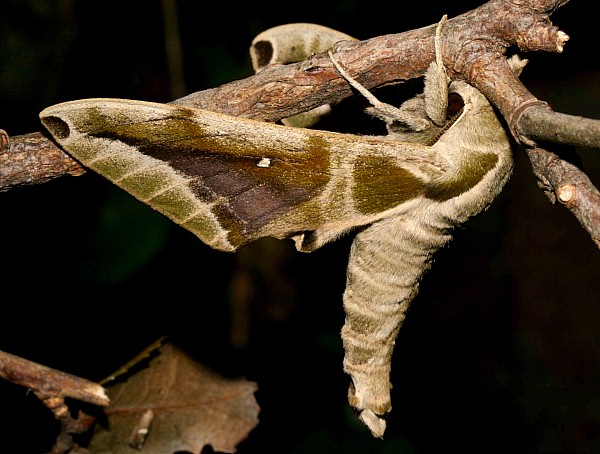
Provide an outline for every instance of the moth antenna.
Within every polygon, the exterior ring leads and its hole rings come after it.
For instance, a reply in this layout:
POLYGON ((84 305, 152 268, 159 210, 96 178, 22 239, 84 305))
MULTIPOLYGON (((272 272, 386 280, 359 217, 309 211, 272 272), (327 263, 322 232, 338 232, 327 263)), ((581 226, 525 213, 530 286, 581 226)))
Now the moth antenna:
POLYGON ((375 97, 371 92, 350 76, 334 57, 329 48, 328 55, 336 69, 340 74, 349 84, 353 88, 366 98, 373 107, 367 111, 388 124, 398 121, 405 124, 415 131, 421 131, 429 127, 429 122, 423 118, 419 118, 409 114, 398 108, 387 103, 382 102, 375 97))

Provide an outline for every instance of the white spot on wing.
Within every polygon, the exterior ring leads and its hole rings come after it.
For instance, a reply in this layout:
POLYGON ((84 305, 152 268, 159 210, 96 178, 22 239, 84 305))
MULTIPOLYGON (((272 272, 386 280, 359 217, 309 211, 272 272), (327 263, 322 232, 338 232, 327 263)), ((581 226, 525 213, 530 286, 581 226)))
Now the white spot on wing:
POLYGON ((271 163, 271 159, 269 158, 264 157, 258 162, 257 167, 266 168, 270 167, 271 163))

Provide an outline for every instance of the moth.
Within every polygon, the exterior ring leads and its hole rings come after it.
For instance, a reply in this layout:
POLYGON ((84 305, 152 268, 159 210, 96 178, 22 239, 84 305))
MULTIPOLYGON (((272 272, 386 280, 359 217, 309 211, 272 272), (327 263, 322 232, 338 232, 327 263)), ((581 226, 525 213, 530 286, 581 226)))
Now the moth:
MULTIPOLYGON (((198 236, 204 243, 218 250, 232 252, 261 237, 292 239, 298 251, 311 252, 347 233, 354 235, 350 253, 343 302, 346 315, 342 336, 345 353, 343 368, 350 376, 349 401, 376 438, 385 432, 385 415, 391 410, 390 393, 391 351, 410 302, 417 294, 420 280, 430 265, 433 254, 450 240, 452 229, 488 207, 510 177, 513 162, 509 137, 488 101, 474 88, 461 81, 449 81, 444 70, 439 49, 443 20, 436 30, 436 58, 426 75, 424 92, 397 108, 380 102, 344 72, 343 68, 333 59, 343 78, 372 102, 369 112, 385 121, 389 132, 386 136, 362 136, 273 124, 180 106, 122 99, 84 99, 51 106, 40 112, 40 120, 61 147, 85 165, 198 236), (448 100, 461 107, 451 119, 446 116, 448 100)), ((314 43, 311 33, 324 32, 323 27, 309 28, 304 36, 299 24, 287 27, 286 39, 301 36, 314 43)), ((325 50, 337 40, 350 38, 333 30, 330 37, 303 54, 325 50)), ((265 39, 273 52, 281 29, 265 39)), ((513 57, 510 64, 519 73, 525 62, 513 57)), ((280 58, 269 54, 263 61, 269 63, 280 58)), ((278 44, 281 53, 294 43, 278 44)))

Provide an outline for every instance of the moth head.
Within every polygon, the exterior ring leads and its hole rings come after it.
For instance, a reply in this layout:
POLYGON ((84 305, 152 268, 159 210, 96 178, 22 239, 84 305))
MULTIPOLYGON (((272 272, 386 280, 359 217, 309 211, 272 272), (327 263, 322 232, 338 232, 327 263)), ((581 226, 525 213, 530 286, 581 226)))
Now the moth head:
POLYGON ((429 125, 420 131, 415 131, 410 127, 400 121, 395 121, 388 124, 388 133, 397 140, 405 142, 418 143, 430 146, 434 144, 445 131, 450 128, 462 112, 465 104, 461 93, 449 91, 446 113, 443 123, 438 125, 431 120, 426 113, 425 97, 422 93, 404 102, 401 107, 403 111, 413 116, 424 119, 429 125))
MULTIPOLYGON (((449 87, 449 98, 448 115, 454 115, 460 112, 460 108, 468 109, 474 113, 491 108, 487 99, 479 91, 463 81, 452 81, 449 87), (456 105, 451 106, 452 102, 456 105), (462 99, 462 108, 461 102, 462 99)), ((515 75, 519 76, 528 62, 528 59, 522 59, 516 54, 506 59, 507 63, 515 75)))
POLYGON ((449 87, 448 98, 449 102, 448 113, 452 115, 459 114, 467 105, 469 109, 488 103, 485 97, 476 89, 462 81, 452 81, 449 87))

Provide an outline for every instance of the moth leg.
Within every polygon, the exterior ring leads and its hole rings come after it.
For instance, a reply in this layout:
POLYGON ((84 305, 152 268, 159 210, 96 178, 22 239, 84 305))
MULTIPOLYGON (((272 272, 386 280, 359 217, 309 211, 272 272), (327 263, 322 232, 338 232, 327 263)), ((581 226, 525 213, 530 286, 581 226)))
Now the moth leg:
POLYGON ((432 128, 431 122, 440 127, 444 126, 446 119, 446 113, 448 105, 448 79, 443 62, 441 50, 441 35, 442 29, 447 19, 445 14, 437 25, 434 39, 435 61, 431 63, 425 74, 424 95, 424 108, 427 118, 415 113, 412 105, 397 107, 380 101, 362 85, 348 74, 334 57, 330 48, 328 54, 332 62, 338 71, 347 82, 370 102, 371 106, 365 110, 375 117, 384 121, 389 126, 396 122, 406 125, 413 131, 418 132, 432 128))
POLYGON ((371 106, 365 110, 375 117, 380 119, 389 125, 395 122, 399 122, 407 126, 414 131, 421 131, 428 128, 430 125, 426 119, 414 115, 392 105, 380 101, 362 85, 348 74, 341 66, 334 57, 330 49, 328 54, 332 62, 338 71, 347 82, 370 102, 371 106))

